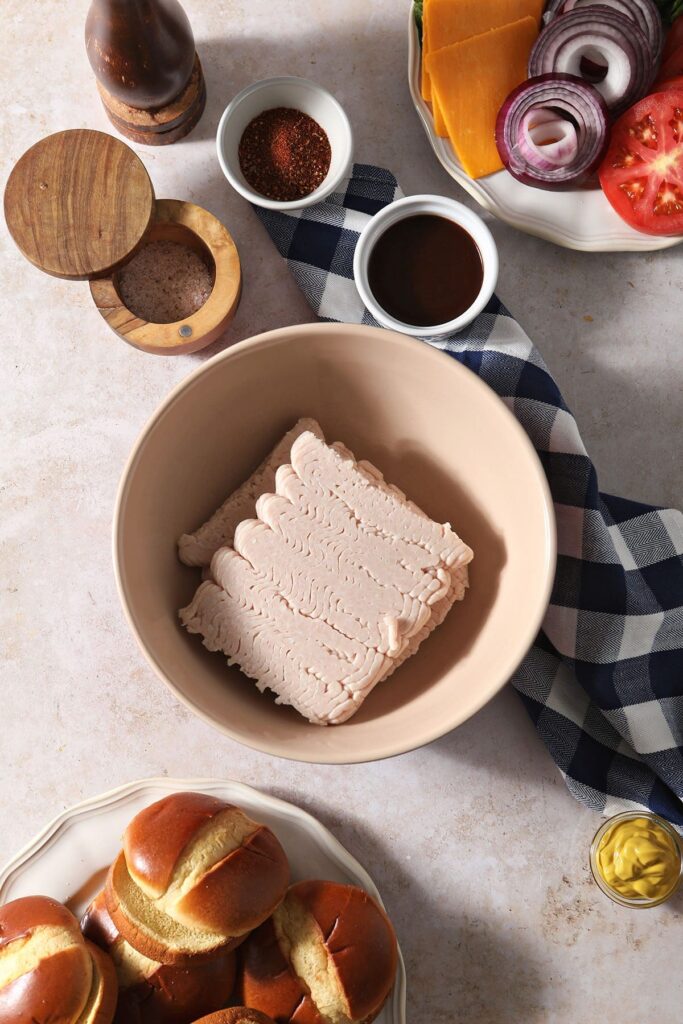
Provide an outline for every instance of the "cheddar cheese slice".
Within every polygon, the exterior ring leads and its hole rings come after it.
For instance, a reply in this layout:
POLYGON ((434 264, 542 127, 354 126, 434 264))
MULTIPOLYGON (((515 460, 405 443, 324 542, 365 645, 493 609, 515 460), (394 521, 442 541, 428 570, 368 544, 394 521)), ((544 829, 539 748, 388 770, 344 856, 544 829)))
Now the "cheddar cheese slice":
POLYGON ((425 0, 423 14, 422 70, 421 87, 423 98, 432 103, 436 134, 446 138, 448 134, 443 116, 433 95, 426 57, 432 52, 495 28, 498 28, 528 16, 534 18, 539 27, 545 0, 425 0))
POLYGON ((436 99, 436 97, 433 93, 432 104, 433 116, 435 133, 441 138, 448 138, 449 136, 448 130, 440 108, 436 99))
POLYGON ((426 68, 426 55, 429 51, 428 30, 425 15, 430 0, 423 0, 422 25, 422 36, 421 45, 422 49, 421 60, 421 93, 424 99, 428 101, 431 99, 428 76, 426 68))
POLYGON ((464 169, 473 178, 482 177, 503 168, 495 142, 495 124, 500 108, 511 91, 526 79, 529 54, 538 33, 537 21, 530 16, 432 52, 427 57, 427 64, 435 96, 440 108, 451 142, 464 169))
POLYGON ((425 0, 423 10, 423 37, 422 92, 424 100, 431 101, 431 85, 424 58, 427 54, 470 37, 513 22, 528 16, 534 17, 539 27, 546 0, 425 0))

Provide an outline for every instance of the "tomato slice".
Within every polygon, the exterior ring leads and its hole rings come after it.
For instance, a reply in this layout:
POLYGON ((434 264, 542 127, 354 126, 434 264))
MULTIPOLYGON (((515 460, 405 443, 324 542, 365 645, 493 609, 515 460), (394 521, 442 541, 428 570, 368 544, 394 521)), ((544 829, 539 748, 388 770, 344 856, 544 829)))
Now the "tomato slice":
POLYGON ((683 15, 680 15, 673 23, 667 34, 663 51, 663 59, 666 60, 678 47, 683 46, 683 15))
POLYGON ((683 75, 683 44, 681 44, 668 55, 663 61, 659 69, 657 81, 665 81, 677 76, 683 75))
POLYGON ((613 125, 609 148, 599 171, 600 183, 607 198, 615 210, 628 224, 642 232, 659 235, 683 235, 683 88, 667 88, 645 97, 623 114, 613 125))
POLYGON ((656 82, 653 87, 653 91, 666 91, 670 89, 683 89, 683 74, 669 80, 656 82))

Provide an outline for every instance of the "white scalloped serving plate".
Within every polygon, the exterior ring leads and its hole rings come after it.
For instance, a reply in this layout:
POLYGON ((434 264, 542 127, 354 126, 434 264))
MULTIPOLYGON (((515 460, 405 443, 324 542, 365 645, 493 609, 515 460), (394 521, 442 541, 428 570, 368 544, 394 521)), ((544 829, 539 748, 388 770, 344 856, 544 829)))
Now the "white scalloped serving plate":
POLYGON ((618 217, 600 190, 564 192, 552 192, 523 185, 504 170, 478 180, 471 179, 461 167, 448 140, 440 138, 435 134, 431 107, 422 99, 420 85, 421 48, 411 2, 409 17, 409 49, 408 78, 412 100, 436 156, 448 173, 487 211, 518 229, 568 248, 583 251, 652 251, 672 247, 683 241, 683 236, 652 236, 635 231, 618 217))
MULTIPOLYGON (((0 874, 0 904, 19 897, 34 894, 48 895, 65 903, 79 916, 101 886, 107 867, 118 851, 122 835, 130 819, 144 807, 168 794, 179 791, 202 791, 237 804, 273 829, 287 852, 294 880, 313 877, 324 878, 361 887, 381 903, 379 892, 367 872, 320 822, 294 805, 267 795, 243 784, 227 780, 154 778, 130 783, 83 802, 65 811, 57 817, 6 865, 0 874)), ((405 1024, 406 977, 403 959, 399 949, 399 964, 396 983, 387 1003, 377 1019, 378 1024, 405 1024)))

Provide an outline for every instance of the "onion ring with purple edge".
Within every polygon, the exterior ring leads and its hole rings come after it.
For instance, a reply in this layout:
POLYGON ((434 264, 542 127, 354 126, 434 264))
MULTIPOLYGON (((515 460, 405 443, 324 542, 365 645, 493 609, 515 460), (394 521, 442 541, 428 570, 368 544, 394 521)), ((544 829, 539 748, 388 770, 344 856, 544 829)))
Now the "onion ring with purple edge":
POLYGON ((518 180, 525 184, 549 190, 569 190, 588 186, 601 162, 609 141, 609 116, 604 100, 595 88, 578 77, 562 74, 548 74, 531 79, 516 88, 501 107, 496 123, 496 141, 500 155, 508 171, 518 180))
POLYGON ((629 18, 642 29, 650 44, 653 60, 658 64, 661 57, 665 36, 662 19, 654 0, 549 0, 543 18, 545 24, 549 23, 558 16, 566 14, 577 9, 598 5, 607 6, 629 18))
POLYGON ((648 41, 640 28, 630 19, 601 3, 594 6, 578 8, 553 20, 543 29, 531 51, 528 68, 530 78, 550 73, 563 73, 582 78, 581 64, 584 59, 604 64, 607 69, 604 80, 594 83, 614 117, 646 94, 656 72, 648 41))

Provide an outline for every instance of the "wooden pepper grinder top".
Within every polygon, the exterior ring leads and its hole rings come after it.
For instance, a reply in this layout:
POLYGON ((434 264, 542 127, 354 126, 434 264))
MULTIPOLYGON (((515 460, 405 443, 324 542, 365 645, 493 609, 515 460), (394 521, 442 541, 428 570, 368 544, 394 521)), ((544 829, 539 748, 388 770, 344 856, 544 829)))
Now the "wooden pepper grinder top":
POLYGON ((171 144, 189 133, 201 117, 206 101, 206 90, 189 20, 178 0, 92 0, 85 28, 86 49, 106 112, 118 131, 135 142, 153 145, 171 144))

